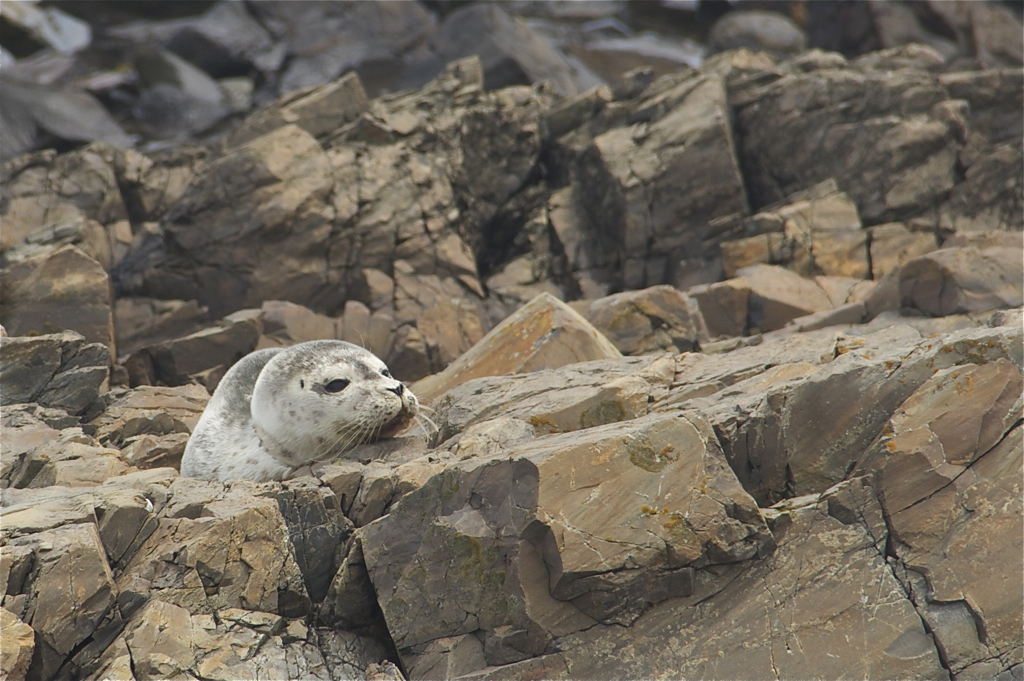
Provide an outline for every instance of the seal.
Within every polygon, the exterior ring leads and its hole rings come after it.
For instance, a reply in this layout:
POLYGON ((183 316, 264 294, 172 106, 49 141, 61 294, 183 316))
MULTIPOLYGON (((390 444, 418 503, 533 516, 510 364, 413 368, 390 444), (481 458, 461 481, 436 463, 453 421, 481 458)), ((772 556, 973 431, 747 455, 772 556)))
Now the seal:
POLYGON ((359 444, 393 436, 412 421, 420 408, 416 396, 391 375, 385 363, 368 351, 345 341, 322 340, 301 343, 290 347, 259 350, 246 355, 224 375, 188 441, 181 463, 181 475, 211 480, 246 479, 260 482, 284 479, 303 466, 338 455, 359 444))

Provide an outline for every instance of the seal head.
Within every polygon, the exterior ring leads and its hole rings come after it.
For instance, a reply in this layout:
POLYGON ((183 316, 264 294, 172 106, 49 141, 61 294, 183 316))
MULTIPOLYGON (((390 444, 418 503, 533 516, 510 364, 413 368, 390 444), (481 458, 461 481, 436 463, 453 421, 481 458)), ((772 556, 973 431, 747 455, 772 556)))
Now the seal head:
POLYGON ((300 467, 341 454, 359 444, 395 435, 412 421, 418 410, 418 400, 402 383, 392 377, 385 363, 364 348, 341 341, 326 340, 302 343, 288 348, 262 350, 247 355, 225 374, 187 444, 181 467, 181 475, 216 480, 239 478, 261 481, 284 479, 300 467))

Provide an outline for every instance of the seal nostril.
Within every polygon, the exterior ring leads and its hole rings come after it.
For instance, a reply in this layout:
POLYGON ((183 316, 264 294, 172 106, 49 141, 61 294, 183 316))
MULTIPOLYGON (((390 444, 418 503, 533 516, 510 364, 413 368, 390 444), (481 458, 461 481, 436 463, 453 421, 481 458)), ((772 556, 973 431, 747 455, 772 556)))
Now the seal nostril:
POLYGON ((400 383, 395 387, 386 389, 391 392, 392 392, 400 397, 404 394, 404 385, 400 383))

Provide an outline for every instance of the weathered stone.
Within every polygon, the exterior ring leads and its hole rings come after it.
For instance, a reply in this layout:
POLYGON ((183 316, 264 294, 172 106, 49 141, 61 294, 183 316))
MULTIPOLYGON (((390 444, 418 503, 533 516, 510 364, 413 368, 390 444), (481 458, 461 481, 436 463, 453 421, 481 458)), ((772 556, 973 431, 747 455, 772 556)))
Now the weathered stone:
POLYGON ((317 138, 355 119, 368 108, 367 95, 357 74, 352 72, 331 83, 316 87, 306 88, 293 92, 250 115, 231 135, 229 145, 237 146, 292 123, 317 138))
POLYGON ((703 331, 698 309, 685 295, 673 287, 664 285, 633 292, 625 292, 593 301, 585 313, 586 318, 625 355, 642 354, 664 350, 683 352, 694 350, 698 345, 703 331))
POLYGON ((369 575, 399 652, 433 640, 483 629, 485 659, 493 665, 542 653, 550 639, 592 626, 595 620, 630 623, 655 602, 687 592, 691 573, 684 568, 734 562, 772 551, 772 540, 756 509, 722 459, 709 427, 702 419, 658 416, 534 440, 508 454, 489 459, 468 459, 433 477, 424 487, 403 497, 386 517, 357 531, 369 575), (523 633, 512 637, 504 626, 523 633), (675 490, 692 490, 680 498, 675 490), (437 597, 451 590, 454 597, 437 597))
POLYGON ((214 80, 206 72, 173 53, 153 44, 142 44, 135 52, 134 65, 139 77, 140 93, 133 109, 134 117, 149 135, 160 138, 178 138, 206 130, 230 112, 226 95, 214 80))
POLYGON ((363 669, 373 661, 383 660, 384 648, 374 641, 348 632, 309 629, 296 620, 288 621, 275 614, 232 608, 220 610, 216 618, 206 614, 192 614, 187 609, 159 600, 152 600, 132 616, 124 632, 101 659, 96 672, 96 678, 117 678, 111 675, 125 657, 135 680, 178 679, 299 678, 326 681, 335 678, 360 678, 363 669))
POLYGON ((260 488, 253 483, 238 481, 228 487, 180 477, 170 485, 174 500, 162 514, 158 526, 118 577, 125 602, 121 609, 136 607, 147 598, 155 598, 185 608, 193 614, 210 613, 221 608, 238 607, 299 617, 308 611, 310 602, 299 567, 290 548, 288 526, 275 499, 259 495, 260 488))
POLYGON ((619 351, 587 321, 571 308, 549 294, 541 294, 493 329, 470 349, 440 373, 418 381, 411 387, 424 403, 429 403, 453 387, 477 377, 525 373, 544 367, 553 368, 581 361, 621 356, 619 351))
POLYGON ((5 481, 10 487, 25 488, 39 488, 53 485, 76 486, 90 486, 99 484, 105 480, 122 474, 127 471, 128 465, 119 451, 99 446, 91 437, 82 434, 79 428, 64 430, 59 437, 43 443, 18 457, 5 481))
POLYGON ((575 70, 566 57, 554 48, 543 35, 533 31, 523 19, 511 16, 500 5, 463 6, 445 17, 434 39, 435 47, 444 62, 478 54, 483 67, 485 88, 492 89, 545 80, 550 81, 558 93, 565 96, 576 95, 597 84, 599 80, 590 73, 578 74, 582 67, 577 65, 575 70))
POLYGON ((787 17, 780 13, 758 10, 730 11, 713 25, 708 36, 708 55, 730 50, 744 48, 754 51, 763 51, 778 57, 792 56, 803 51, 807 40, 806 35, 787 17))
POLYGON ((952 188, 959 144, 946 122, 929 114, 931 106, 948 98, 929 72, 919 68, 892 69, 890 63, 862 64, 861 69, 823 68, 804 72, 796 69, 760 88, 753 88, 734 98, 740 157, 754 205, 770 204, 791 193, 831 178, 855 200, 862 219, 869 224, 893 220, 928 209, 952 188))
POLYGON ((901 305, 935 316, 1021 306, 1024 301, 1024 267, 1018 249, 992 248, 982 250, 968 248, 944 248, 909 261, 900 269, 899 284, 901 305))
POLYGON ((208 311, 194 301, 162 300, 147 298, 120 298, 114 303, 113 313, 118 351, 122 356, 130 354, 143 347, 178 338, 192 333, 207 325, 209 318, 208 311))
POLYGON ((209 399, 209 395, 203 387, 194 384, 175 387, 142 386, 129 390, 113 391, 107 395, 109 403, 104 411, 89 424, 95 428, 95 436, 100 442, 121 448, 132 438, 144 435, 164 436, 175 434, 189 434, 197 423, 209 399))
POLYGON ((1020 369, 1007 359, 1000 359, 984 365, 965 364, 938 371, 904 402, 886 427, 880 440, 869 452, 861 466, 868 471, 878 470, 880 474, 880 498, 888 514, 894 516, 952 483, 966 468, 1000 441, 1016 420, 1020 419, 1022 382, 1020 369))
POLYGON ((787 321, 804 315, 831 309, 833 305, 827 294, 814 280, 806 279, 785 269, 770 265, 755 265, 738 272, 740 282, 750 291, 748 305, 749 326, 760 331, 770 331, 783 327, 787 321))
POLYGON ((8 610, 0 608, 0 667, 6 679, 22 679, 26 677, 32 658, 35 646, 33 629, 8 610))
POLYGON ((617 264, 621 288, 635 288, 675 282, 677 263, 684 258, 701 257, 709 219, 748 211, 741 175, 736 161, 723 85, 717 76, 691 72, 651 84, 652 94, 633 105, 633 119, 644 122, 642 133, 633 127, 618 127, 597 136, 578 162, 581 202, 592 223, 591 237, 597 240, 609 261, 617 264))
POLYGON ((1020 366, 1023 351, 1020 331, 1011 327, 975 328, 908 342, 907 327, 892 327, 861 338, 851 338, 835 346, 836 358, 805 377, 762 392, 728 396, 700 410, 712 422, 727 457, 746 489, 762 504, 790 496, 819 492, 843 479, 882 430, 889 418, 935 371, 963 363, 985 364, 1003 359, 1020 366))
POLYGON ((2 342, 6 359, 0 372, 0 382, 3 405, 33 401, 46 406, 60 407, 73 414, 80 414, 97 398, 99 390, 109 373, 109 352, 103 344, 86 344, 79 334, 67 332, 58 334, 34 337, 6 337, 2 342))
POLYGON ((180 463, 189 437, 189 433, 172 433, 167 435, 157 436, 150 434, 142 434, 128 439, 121 450, 127 463, 135 468, 144 469, 160 468, 165 467, 180 468, 180 463))
POLYGON ((745 335, 747 327, 750 288, 740 279, 731 279, 717 284, 699 285, 686 290, 686 294, 696 302, 710 339, 745 335))
MULTIPOLYGON (((238 312, 228 316, 217 325, 180 338, 144 348, 133 355, 126 363, 134 387, 159 381, 168 385, 177 386, 191 382, 194 375, 220 367, 225 371, 232 365, 255 348, 263 329, 262 313, 255 310, 238 312)), ((206 386, 212 391, 216 384, 206 386)))
POLYGON ((852 672, 864 677, 945 678, 946 673, 933 641, 880 552, 886 535, 878 504, 863 486, 856 495, 844 495, 841 488, 770 516, 779 548, 767 559, 724 570, 700 571, 693 596, 671 599, 645 613, 628 628, 602 624, 557 640, 558 652, 502 668, 492 668, 473 677, 493 681, 533 676, 537 678, 659 678, 663 677, 760 679, 765 678, 838 678, 852 672), (852 504, 843 497, 853 496, 859 503, 852 504))
POLYGON ((35 552, 32 572, 23 588, 28 597, 28 613, 26 619, 37 634, 37 653, 40 657, 39 668, 43 678, 51 678, 64 661, 65 657, 91 636, 96 635, 107 619, 120 620, 115 605, 118 592, 96 528, 93 524, 74 524, 11 540, 9 545, 31 547, 35 552))
MULTIPOLYGON (((1020 583, 1021 519, 1021 485, 1015 474, 1020 468, 1024 441, 1019 424, 986 452, 966 452, 975 459, 962 474, 905 509, 885 506, 892 529, 894 551, 905 566, 908 591, 923 620, 929 625, 949 667, 960 678, 995 677, 1021 662, 1019 634, 1022 624, 1020 604, 1024 599, 1020 583)), ((912 500, 902 494, 899 506, 912 500)), ((896 481, 884 482, 883 493, 896 481)), ((895 458, 905 453, 896 451, 895 458)))
POLYGON ((322 601, 341 562, 343 545, 352 529, 352 523, 343 515, 339 498, 330 487, 325 487, 317 480, 306 477, 284 482, 281 491, 272 493, 289 528, 289 541, 297 564, 303 575, 307 593, 314 602, 322 601))
POLYGON ((203 147, 185 146, 152 158, 130 149, 124 150, 114 156, 114 165, 118 185, 124 194, 126 203, 132 206, 133 218, 143 222, 141 233, 149 226, 156 228, 152 223, 161 220, 170 208, 183 194, 196 173, 197 168, 208 151, 203 147))
POLYGON ((98 244, 93 243, 85 227, 88 220, 105 227, 129 218, 119 189, 112 162, 119 152, 98 143, 81 149, 58 155, 53 150, 43 151, 21 159, 4 168, 2 180, 4 204, 1 210, 5 229, 0 241, 0 246, 5 251, 22 243, 76 243, 95 258, 98 244))
POLYGON ((88 342, 104 343, 114 355, 114 339, 109 276, 101 265, 74 246, 68 246, 58 250, 36 264, 30 274, 8 293, 4 306, 3 322, 10 334, 17 336, 36 336, 70 330, 82 334, 88 342))
POLYGON ((476 379, 450 389, 436 405, 437 441, 442 442, 472 425, 501 417, 512 417, 528 423, 539 434, 568 432, 635 418, 647 413, 649 403, 666 394, 675 374, 675 362, 667 355, 647 355, 641 357, 583 362, 552 370, 539 370, 517 375, 476 379))
POLYGON ((936 250, 937 244, 933 234, 909 232, 902 223, 888 223, 869 228, 870 233, 871 279, 879 280, 891 270, 898 269, 909 260, 936 250))

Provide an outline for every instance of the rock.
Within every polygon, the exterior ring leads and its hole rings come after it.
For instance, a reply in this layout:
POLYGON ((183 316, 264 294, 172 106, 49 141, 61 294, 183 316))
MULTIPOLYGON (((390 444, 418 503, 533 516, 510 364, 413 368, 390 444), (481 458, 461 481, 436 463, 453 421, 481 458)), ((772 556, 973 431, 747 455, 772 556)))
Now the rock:
MULTIPOLYGON (((280 36, 285 46, 285 67, 276 80, 276 92, 284 94, 300 88, 325 84, 352 70, 372 73, 372 62, 377 62, 387 69, 397 73, 403 55, 417 46, 429 41, 434 32, 436 20, 418 1, 398 5, 378 1, 359 4, 331 6, 272 5, 255 7, 250 10, 259 22, 275 36, 280 36)), ((391 83, 386 78, 383 83, 372 89, 374 96, 391 83)))
POLYGON ((0 608, 0 630, 3 634, 0 638, 0 668, 3 672, 5 677, 10 679, 25 678, 31 663, 35 646, 33 629, 8 610, 0 608))
POLYGON ((747 329, 748 309, 751 290, 741 279, 731 279, 726 281, 714 284, 700 285, 687 289, 686 295, 695 301, 710 338, 716 338, 745 335, 747 329))
POLYGON ((369 107, 367 97, 357 73, 350 73, 335 81, 321 86, 305 88, 291 93, 250 115, 231 135, 229 144, 235 147, 289 124, 294 124, 315 137, 320 137, 355 119, 369 107))
MULTIPOLYGON (((973 459, 962 476, 909 507, 898 508, 918 495, 897 494, 896 505, 886 507, 893 534, 895 552, 907 569, 900 574, 920 615, 933 631, 950 669, 965 678, 997 675, 1014 664, 1017 633, 1021 625, 1021 614, 1015 603, 1023 596, 1014 576, 1021 574, 1014 558, 1020 550, 1020 537, 1012 530, 1020 524, 1020 495, 1016 484, 1005 484, 1021 464, 1022 438, 1019 424, 987 451, 981 451, 991 441, 985 427, 981 439, 958 449, 967 456, 956 468, 965 468, 964 462, 973 459)), ((948 438, 939 431, 943 421, 958 420, 952 411, 929 424, 938 441, 948 438)), ((894 463, 912 454, 913 445, 908 442, 897 446, 890 460, 894 463)), ((883 489, 895 491, 891 477, 883 489)), ((995 405, 995 420, 1002 405, 995 405)), ((956 381, 951 372, 945 379, 956 381)))
POLYGON ((35 265, 31 272, 10 291, 4 305, 3 320, 9 334, 20 336, 51 334, 66 330, 81 333, 89 343, 102 343, 108 347, 111 355, 115 354, 114 335, 109 277, 101 265, 74 246, 67 246, 56 251, 35 265))
POLYGON ((99 143, 59 155, 53 149, 20 157, 5 165, 0 173, 4 203, 2 214, 5 226, 0 242, 8 262, 34 261, 64 245, 73 244, 108 269, 123 257, 132 239, 126 206, 119 190, 114 164, 119 152, 99 143))
POLYGON ((870 235, 871 278, 878 281, 891 270, 898 269, 909 260, 936 250, 937 244, 933 234, 911 232, 901 223, 889 223, 869 228, 870 235))
POLYGON ((110 355, 106 345, 99 343, 87 343, 81 335, 71 332, 31 337, 8 337, 3 340, 5 362, 0 373, 0 391, 3 404, 34 401, 44 406, 61 408, 72 414, 80 415, 95 402, 104 383, 109 375, 110 355))
POLYGON ((847 194, 838 190, 833 180, 827 180, 808 189, 797 192, 778 205, 771 206, 751 217, 741 219, 728 232, 756 235, 720 243, 722 266, 726 276, 733 277, 739 269, 760 263, 783 265, 804 276, 825 275, 864 278, 869 274, 867 243, 867 233, 862 230, 856 206, 847 194))
POLYGON ((433 41, 435 49, 444 62, 478 54, 484 70, 484 85, 486 89, 495 89, 513 85, 527 84, 547 80, 562 96, 575 96, 598 84, 599 80, 588 72, 581 73, 540 34, 532 30, 524 20, 507 14, 499 5, 476 5, 459 8, 447 15, 439 27, 433 41))
POLYGON ((901 306, 916 309, 932 316, 1015 307, 1024 303, 1024 273, 1019 250, 1008 248, 991 248, 982 250, 967 248, 945 248, 908 261, 899 271, 899 289, 901 306))
POLYGON ((90 437, 83 434, 79 428, 65 430, 57 437, 42 443, 21 455, 3 480, 4 486, 19 488, 40 488, 54 485, 73 486, 93 486, 124 473, 128 470, 128 466, 118 450, 102 447, 90 437))
POLYGON ((196 425, 209 399, 209 394, 202 386, 191 384, 177 387, 142 386, 129 390, 112 391, 105 396, 106 408, 88 424, 94 429, 94 436, 102 443, 121 448, 132 444, 132 439, 148 435, 160 438, 177 434, 189 435, 196 425))
POLYGON ((912 341, 919 334, 908 327, 895 327, 833 345, 837 357, 807 376, 760 391, 732 395, 725 393, 699 409, 712 422, 727 457, 743 485, 762 505, 790 496, 821 492, 844 478, 885 425, 889 418, 935 371, 961 363, 989 363, 1004 358, 1016 364, 1021 353, 1020 331, 1010 327, 974 328, 912 341))
POLYGON ((940 209, 939 224, 945 229, 960 230, 1015 230, 1024 220, 1024 208, 1018 200, 1021 188, 1024 184, 1024 173, 1021 169, 1022 153, 1017 140, 985 150, 977 159, 972 160, 965 174, 965 181, 956 185, 952 190, 949 198, 940 209))
POLYGON ((5 76, 1 81, 5 96, 5 106, 2 114, 4 131, 0 138, 0 160, 6 161, 18 155, 32 150, 51 135, 60 139, 72 141, 101 142, 119 148, 130 147, 130 139, 95 97, 81 89, 49 87, 20 82, 5 76))
POLYGON ((172 501, 160 515, 158 527, 117 577, 122 591, 122 611, 132 611, 150 597, 184 608, 194 614, 208 614, 224 608, 245 608, 292 617, 301 617, 309 611, 310 603, 302 573, 290 548, 288 525, 275 498, 260 495, 258 485, 245 481, 238 481, 228 486, 180 477, 171 484, 172 501))
POLYGON ((211 77, 188 61, 170 52, 151 45, 145 45, 135 57, 134 64, 143 88, 133 110, 134 116, 147 130, 150 135, 159 138, 181 137, 206 130, 229 113, 228 102, 224 92, 211 77))
POLYGON ((966 364, 938 371, 904 402, 890 421, 877 445, 870 449, 862 466, 866 471, 880 471, 880 500, 889 515, 895 517, 923 499, 950 485, 967 467, 1001 441, 1019 417, 1022 381, 1020 370, 1009 360, 1001 358, 984 365, 966 364))
POLYGON ((334 576, 341 564, 342 548, 352 529, 352 523, 342 514, 341 501, 329 487, 322 486, 318 480, 307 477, 283 482, 281 491, 274 494, 289 529, 289 540, 297 563, 302 574, 309 597, 315 602, 323 601, 334 576))
POLYGON ((357 531, 369 573, 399 653, 416 666, 415 646, 479 629, 484 631, 484 659, 487 664, 503 664, 541 653, 552 639, 593 626, 596 621, 631 623, 655 602, 688 593, 693 575, 686 567, 741 560, 772 551, 772 541, 755 508, 724 463, 704 421, 669 417, 649 418, 540 439, 494 459, 472 459, 456 464, 398 502, 388 516, 357 531), (708 492, 678 498, 670 492, 679 480, 704 479, 708 492), (424 619, 419 604, 450 588, 460 594, 458 600, 447 598, 424 619), (597 475, 592 480, 570 479, 569 470, 597 475), (599 470, 587 462, 595 458, 603 462, 599 470), (648 503, 637 508, 636 493, 648 503))
POLYGON ((691 351, 698 347, 698 342, 703 330, 698 308, 682 293, 669 285, 653 287, 636 292, 625 292, 593 301, 585 314, 586 318, 624 354, 644 354, 660 350, 691 351))
POLYGON ((264 302, 261 307, 263 324, 263 334, 277 338, 287 344, 326 339, 339 339, 338 320, 316 313, 303 306, 286 301, 270 300, 264 302))
POLYGON ((113 308, 113 314, 118 350, 121 355, 128 355, 146 346, 173 340, 200 330, 209 320, 208 310, 198 305, 194 300, 188 301, 125 297, 116 299, 113 308))
POLYGON ((187 336, 141 349, 128 358, 125 363, 133 386, 160 382, 174 386, 191 382, 197 375, 216 369, 215 379, 206 378, 203 382, 211 393, 223 373, 241 358, 255 349, 263 329, 262 314, 258 309, 234 313, 224 318, 219 325, 198 331, 187 336))
POLYGON ((33 552, 33 566, 22 588, 27 597, 28 622, 36 633, 37 641, 38 668, 45 679, 54 676, 67 656, 90 637, 101 640, 111 629, 118 630, 121 618, 115 605, 118 592, 96 528, 93 524, 78 524, 57 528, 10 540, 9 546, 30 548, 33 552))
POLYGON ((511 679, 531 674, 541 678, 597 677, 608 673, 625 679, 670 676, 738 678, 835 678, 855 668, 858 675, 870 678, 894 674, 903 677, 942 678, 945 673, 935 644, 878 549, 886 531, 876 499, 856 481, 858 495, 841 488, 783 511, 771 524, 779 546, 769 559, 711 573, 699 571, 695 592, 689 597, 673 599, 644 614, 628 629, 604 624, 558 639, 559 652, 479 674, 480 679, 511 679), (813 630, 813 640, 834 651, 835 658, 807 650, 778 655, 778 638, 809 641, 813 630), (878 613, 884 613, 886 626, 878 626, 878 613), (784 613, 792 617, 774 618, 771 613, 784 613))
POLYGON ((598 135, 579 157, 577 171, 581 201, 592 227, 588 238, 595 239, 608 262, 615 263, 622 288, 637 288, 675 282, 677 261, 703 255, 701 242, 709 219, 749 211, 735 154, 723 84, 717 76, 688 72, 656 81, 630 109, 630 120, 644 123, 642 135, 632 126, 616 127, 598 135))
POLYGON ((887 222, 923 212, 940 201, 955 183, 954 171, 961 142, 932 106, 950 98, 932 74, 919 68, 892 69, 888 63, 859 64, 860 69, 827 68, 803 72, 796 70, 763 86, 735 95, 737 137, 742 140, 738 150, 753 205, 758 206, 772 203, 791 193, 831 178, 854 199, 862 220, 868 224, 887 222), (898 116, 889 102, 901 101, 898 116))
POLYGON ((126 150, 114 156, 114 168, 125 202, 132 206, 133 216, 142 223, 139 233, 144 233, 152 227, 159 234, 159 227, 147 223, 162 220, 172 205, 179 200, 196 173, 198 166, 207 154, 207 149, 200 147, 183 146, 169 152, 150 157, 132 150, 126 150))
POLYGON ((216 618, 206 614, 191 614, 187 609, 159 600, 152 600, 130 618, 123 632, 99 662, 96 676, 108 679, 124 657, 138 679, 174 678, 284 678, 293 676, 324 681, 334 678, 358 678, 370 661, 383 659, 385 649, 374 641, 342 631, 308 630, 297 620, 288 620, 269 613, 232 608, 221 610, 216 618))
MULTIPOLYGON (((326 315, 337 315, 349 299, 371 304, 364 270, 421 278, 437 277, 449 296, 468 298, 482 294, 472 255, 483 229, 532 172, 540 153, 539 112, 550 96, 524 87, 484 94, 480 89, 482 78, 477 59, 455 63, 419 92, 375 104, 371 110, 333 135, 326 151, 309 133, 294 125, 285 126, 234 149, 205 167, 176 205, 165 225, 163 237, 147 236, 128 255, 117 276, 126 293, 164 298, 194 298, 215 317, 271 299, 294 301, 326 315), (431 111, 452 110, 443 132, 426 126, 431 111), (230 211, 221 203, 224 183, 235 186, 230 211), (367 136, 387 143, 365 144, 367 136), (200 225, 218 224, 216 231, 200 225)), ((382 311, 391 314, 396 327, 416 321, 422 309, 409 318, 397 308, 405 303, 398 296, 382 311)))
POLYGON ((804 50, 807 39, 805 34, 787 17, 780 13, 756 10, 734 10, 726 14, 713 25, 708 36, 708 44, 707 51, 709 56, 723 51, 745 48, 754 51, 762 51, 780 57, 798 54, 804 50))
POLYGON ((621 356, 619 351, 579 314, 553 296, 541 294, 493 329, 470 349, 440 373, 417 382, 411 388, 424 403, 429 403, 453 387, 477 377, 525 373, 544 367, 553 368, 580 361, 621 356))
POLYGON ((813 280, 806 279, 785 269, 770 265, 755 265, 738 271, 740 281, 750 292, 748 302, 749 327, 763 331, 770 331, 780 328, 787 322, 800 316, 831 309, 833 305, 825 291, 813 280))
POLYGON ((108 34, 144 43, 157 42, 218 79, 253 67, 269 76, 280 66, 284 53, 264 27, 242 6, 217 3, 200 16, 160 21, 144 21, 112 27, 108 34))
POLYGON ((179 470, 182 457, 189 437, 189 433, 173 433, 168 435, 160 436, 144 434, 131 438, 125 445, 122 450, 125 460, 129 465, 139 469, 148 469, 169 467, 179 470))

